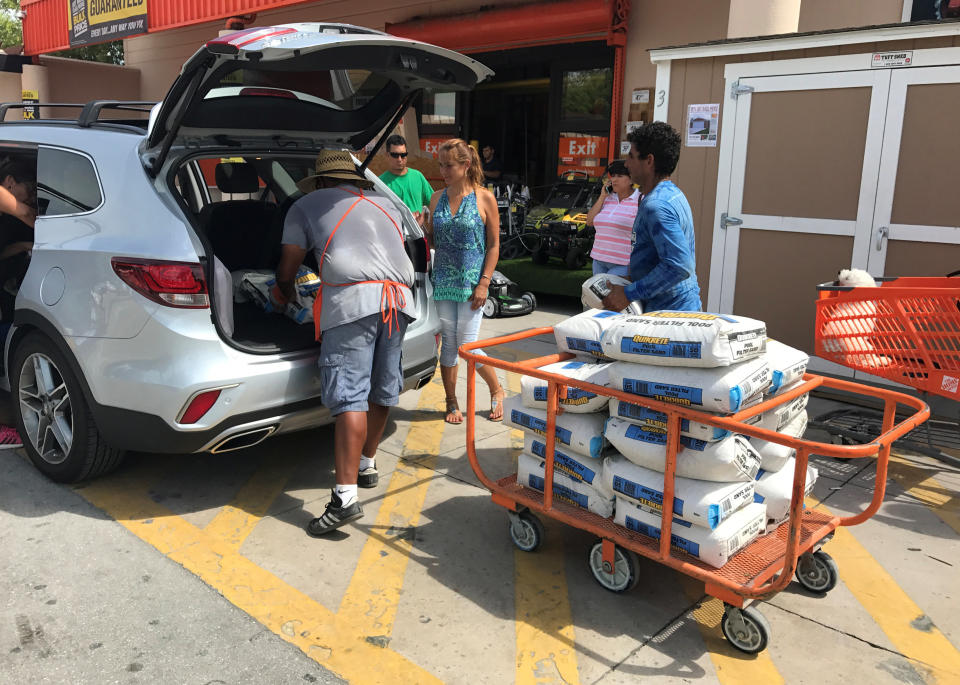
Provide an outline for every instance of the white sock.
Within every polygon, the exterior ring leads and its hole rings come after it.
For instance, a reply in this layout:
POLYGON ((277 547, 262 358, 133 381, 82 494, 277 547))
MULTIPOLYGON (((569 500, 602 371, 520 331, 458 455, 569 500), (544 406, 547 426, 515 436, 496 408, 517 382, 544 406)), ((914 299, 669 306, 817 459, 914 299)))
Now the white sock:
POLYGON ((362 471, 368 468, 375 467, 375 457, 371 458, 361 455, 359 465, 359 470, 362 471))
POLYGON ((340 484, 336 484, 334 491, 336 495, 340 498, 342 507, 348 506, 357 500, 358 490, 357 484, 350 484, 346 485, 340 484))

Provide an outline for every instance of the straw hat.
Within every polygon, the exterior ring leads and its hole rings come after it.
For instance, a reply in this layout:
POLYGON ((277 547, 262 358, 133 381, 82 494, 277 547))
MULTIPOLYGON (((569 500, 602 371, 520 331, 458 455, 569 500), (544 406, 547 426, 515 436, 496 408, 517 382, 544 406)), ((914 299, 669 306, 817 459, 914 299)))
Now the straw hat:
POLYGON ((316 180, 322 177, 352 181, 362 188, 369 189, 373 187, 373 183, 361 176, 349 152, 338 150, 322 150, 317 157, 315 164, 315 174, 306 177, 297 183, 297 187, 304 193, 308 193, 317 189, 316 180))

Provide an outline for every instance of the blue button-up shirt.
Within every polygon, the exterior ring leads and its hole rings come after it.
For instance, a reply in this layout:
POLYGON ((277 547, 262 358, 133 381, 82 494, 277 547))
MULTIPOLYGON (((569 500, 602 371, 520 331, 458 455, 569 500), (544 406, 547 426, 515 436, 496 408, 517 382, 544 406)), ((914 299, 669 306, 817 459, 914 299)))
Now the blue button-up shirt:
POLYGON ((695 241, 692 212, 684 195, 672 181, 663 180, 641 200, 634 225, 629 268, 630 285, 625 288, 625 295, 632 301, 640 300, 646 312, 665 309, 698 311, 701 307, 695 267, 695 241))

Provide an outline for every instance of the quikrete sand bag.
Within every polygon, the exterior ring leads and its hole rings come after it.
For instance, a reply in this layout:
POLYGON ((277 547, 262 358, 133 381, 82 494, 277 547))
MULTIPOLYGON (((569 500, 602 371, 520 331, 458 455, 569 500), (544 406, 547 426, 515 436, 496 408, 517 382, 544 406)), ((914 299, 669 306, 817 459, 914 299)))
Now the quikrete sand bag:
POLYGON ((589 355, 596 358, 605 359, 600 342, 605 331, 609 329, 616 318, 624 315, 615 312, 598 309, 591 309, 555 324, 554 330, 558 351, 582 355, 589 355))
MULTIPOLYGON (((735 511, 753 501, 754 482, 732 483, 720 483, 680 477, 675 477, 674 516, 706 528, 714 529, 735 511)), ((620 455, 604 458, 601 482, 604 488, 611 490, 619 497, 624 497, 656 513, 662 512, 664 474, 636 465, 620 455)))
MULTIPOLYGON (((555 463, 553 483, 553 493, 554 501, 562 501, 588 510, 604 518, 613 516, 614 495, 579 480, 575 480, 562 471, 558 470, 555 463)), ((541 459, 522 452, 518 458, 518 484, 543 492, 545 488, 545 462, 541 459)))
MULTIPOLYGON (((556 443, 564 446, 569 450, 590 457, 599 457, 603 448, 603 426, 607 414, 574 414, 565 412, 557 416, 555 429, 556 443)), ((546 410, 527 407, 523 406, 521 395, 515 395, 504 399, 504 423, 527 432, 542 436, 546 436, 546 410)))
MULTIPOLYGON (((765 509, 762 504, 749 504, 734 513, 713 530, 694 525, 681 519, 674 518, 671 527, 671 547, 686 553, 713 567, 721 567, 738 551, 756 539, 764 529, 765 509)), ((650 512, 625 499, 617 497, 615 523, 659 541, 661 534, 661 516, 650 512)))
POLYGON ((731 366, 715 368, 696 368, 668 367, 620 362, 610 365, 610 387, 630 393, 659 400, 667 403, 721 413, 732 413, 737 412, 768 387, 770 380, 770 369, 765 359, 757 358, 731 366))
POLYGON ((809 356, 804 352, 772 339, 767 339, 765 357, 771 369, 771 384, 765 392, 769 395, 775 395, 788 386, 802 379, 806 371, 809 360, 809 356))
MULTIPOLYGON (((636 404, 621 401, 612 397, 609 402, 609 412, 611 417, 623 419, 641 426, 657 429, 667 429, 668 414, 636 404)), ((731 434, 729 430, 717 427, 704 423, 681 418, 680 429, 681 435, 708 441, 716 441, 724 438, 731 434)))
MULTIPOLYGON (((795 398, 759 415, 759 420, 754 424, 758 427, 777 432, 782 432, 786 426, 805 410, 809 401, 809 394, 805 393, 795 398)), ((787 388, 788 389, 796 384, 787 388)))
MULTIPOLYGON (((554 471, 561 471, 571 479, 583 482, 589 485, 599 484, 599 474, 602 467, 602 461, 598 458, 587 457, 579 454, 564 452, 561 445, 555 445, 554 456, 554 471)), ((546 446, 545 439, 525 432, 524 439, 524 452, 525 452, 541 459, 546 459, 546 446)))
POLYGON ((708 368, 727 366, 754 358, 764 353, 766 338, 766 327, 764 322, 739 316, 694 312, 655 311, 639 315, 626 315, 616 321, 604 335, 601 343, 604 355, 614 359, 654 365, 699 367, 708 368))
MULTIPOLYGON (((540 370, 580 380, 602 386, 607 386, 609 381, 609 363, 592 363, 580 361, 566 361, 543 366, 540 370)), ((606 410, 609 398, 589 391, 567 386, 566 397, 559 399, 559 404, 566 411, 577 413, 588 413, 606 410)), ((521 396, 526 407, 547 409, 548 382, 529 376, 521 376, 521 396)))
MULTIPOLYGON (((796 449, 779 443, 753 438, 749 438, 751 444, 760 456, 760 468, 769 472, 780 470, 789 459, 796 455, 796 449)), ((806 411, 802 411, 787 424, 779 433, 793 437, 802 437, 805 433, 808 421, 808 415, 806 411)))
MULTIPOLYGON (((761 469, 756 478, 754 498, 755 502, 764 504, 766 508, 766 532, 770 532, 789 518, 789 512, 792 495, 792 489, 794 480, 795 458, 791 456, 780 470, 773 472, 769 472, 761 469)), ((812 491, 818 477, 818 470, 813 466, 808 464, 804 494, 808 496, 812 491)))
MULTIPOLYGON (((617 285, 624 286, 630 285, 630 281, 623 277, 611 274, 597 274, 583 282, 581 289, 581 303, 588 309, 603 309, 603 300, 610 291, 610 285, 617 285)), ((643 314, 642 303, 633 300, 623 312, 633 314, 643 314)))
MULTIPOLYGON (((752 481, 760 468, 760 456, 743 436, 731 435, 719 441, 709 442, 685 436, 680 436, 680 449, 677 456, 676 476, 718 482, 752 481)), ((667 435, 666 429, 647 428, 616 418, 610 418, 606 425, 604 435, 619 453, 635 464, 659 472, 665 471, 667 435)))

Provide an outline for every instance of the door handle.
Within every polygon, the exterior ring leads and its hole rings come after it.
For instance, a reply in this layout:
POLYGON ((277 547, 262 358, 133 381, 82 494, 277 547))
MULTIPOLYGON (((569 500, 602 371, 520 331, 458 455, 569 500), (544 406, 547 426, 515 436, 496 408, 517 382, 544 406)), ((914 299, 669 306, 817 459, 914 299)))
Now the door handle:
POLYGON ((885 226, 879 226, 876 230, 876 238, 875 249, 879 252, 882 248, 884 239, 888 238, 889 234, 889 227, 885 226))

